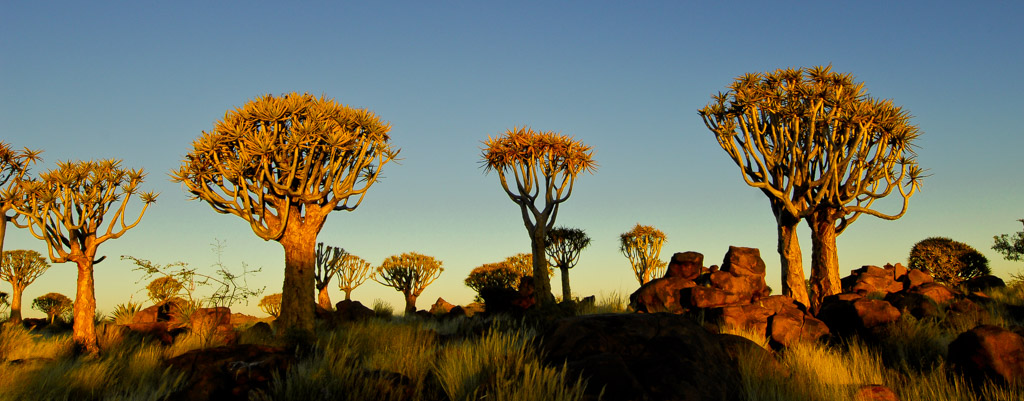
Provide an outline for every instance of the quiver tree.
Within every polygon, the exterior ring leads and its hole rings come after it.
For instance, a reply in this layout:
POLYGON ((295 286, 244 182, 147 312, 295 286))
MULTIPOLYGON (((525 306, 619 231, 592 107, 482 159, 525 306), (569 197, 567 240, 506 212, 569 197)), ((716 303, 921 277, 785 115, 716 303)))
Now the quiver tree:
POLYGON ((331 280, 341 267, 340 263, 343 256, 348 254, 342 248, 331 246, 325 246, 323 242, 317 243, 315 254, 315 287, 318 293, 317 303, 319 307, 325 310, 332 310, 332 306, 329 294, 328 287, 331 280))
POLYGON ((373 273, 370 263, 359 257, 351 254, 345 254, 339 263, 340 267, 338 271, 338 283, 339 289, 345 293, 345 301, 351 300, 351 292, 367 280, 373 273))
POLYGON ((184 287, 178 280, 170 276, 164 276, 152 280, 146 287, 149 298, 155 304, 162 304, 180 294, 184 287))
POLYGON ((412 252, 389 256, 377 269, 374 280, 381 284, 392 288, 403 293, 406 301, 405 313, 409 315, 416 312, 416 300, 423 290, 437 279, 443 271, 442 262, 432 257, 412 252))
MULTIPOLYGON (((998 236, 994 236, 995 243, 993 249, 1003 255, 1005 259, 1013 261, 1020 261, 1024 255, 1024 231, 1020 231, 1012 235, 1004 234, 998 236)), ((1019 220, 1019 222, 1024 223, 1024 219, 1019 220)))
POLYGON ((0 316, 2 316, 2 314, 6 312, 7 308, 9 307, 8 294, 5 292, 0 291, 0 316))
POLYGON ((258 306, 262 311, 275 318, 279 317, 281 311, 282 297, 282 293, 277 293, 265 296, 264 296, 259 303, 258 306))
POLYGON ((779 227, 779 248, 783 270, 783 293, 800 300, 804 281, 795 226, 805 218, 812 232, 811 307, 816 309, 823 297, 840 292, 838 257, 835 244, 836 237, 863 213, 892 221, 906 214, 909 199, 919 187, 922 171, 917 165, 912 145, 919 134, 908 113, 888 100, 873 99, 866 94, 862 83, 855 83, 851 74, 832 73, 831 67, 813 67, 808 69, 788 69, 760 74, 745 74, 734 81, 728 92, 715 95, 712 102, 698 112, 721 146, 741 169, 745 182, 768 196, 779 227), (874 202, 891 194, 895 189, 902 197, 902 206, 897 213, 887 214, 871 209, 874 202))
POLYGON ((540 132, 524 127, 509 130, 499 137, 486 139, 482 155, 485 171, 497 171, 502 187, 513 202, 520 206, 524 224, 530 237, 533 260, 533 272, 536 303, 542 306, 554 302, 547 272, 549 268, 545 255, 547 232, 554 227, 559 206, 571 196, 576 177, 582 172, 593 172, 597 166, 592 157, 592 148, 570 137, 552 132, 540 132))
POLYGON ((664 261, 660 261, 660 251, 667 238, 663 232, 651 226, 637 224, 629 231, 620 235, 620 250, 630 262, 636 278, 641 285, 645 284, 663 273, 667 265, 664 261))
POLYGON ((986 275, 991 273, 987 258, 970 245, 944 237, 931 237, 917 243, 912 247, 908 261, 909 268, 929 272, 938 281, 956 286, 966 280, 986 275))
POLYGON ((12 291, 10 304, 11 308, 10 320, 16 322, 21 321, 22 297, 24 289, 33 282, 50 267, 43 256, 34 250, 16 250, 12 251, 4 251, 0 263, 0 279, 11 283, 12 291))
POLYGON ((269 95, 249 101, 242 107, 227 112, 223 120, 216 122, 213 130, 202 134, 193 144, 193 150, 185 156, 181 169, 172 173, 174 181, 183 183, 194 198, 208 202, 216 212, 235 215, 248 221, 256 236, 281 243, 285 256, 285 274, 280 322, 283 328, 312 332, 315 302, 311 299, 314 289, 315 243, 329 212, 338 210, 352 211, 360 204, 371 185, 376 182, 382 167, 396 157, 399 151, 390 145, 388 133, 390 126, 368 110, 350 108, 331 99, 304 94, 291 93, 278 97, 269 95))
POLYGON ((572 296, 569 279, 569 270, 577 264, 581 251, 590 244, 591 239, 587 236, 583 230, 577 228, 557 227, 547 232, 547 243, 546 254, 549 259, 551 265, 559 268, 561 273, 563 301, 571 300, 572 296))
MULTIPOLYGON (((479 294, 486 288, 498 288, 511 290, 515 290, 524 273, 503 262, 485 264, 477 267, 472 270, 464 281, 466 285, 479 294)), ((532 276, 532 268, 528 275, 532 276)))
POLYGON ((93 265, 102 261, 105 257, 96 257, 98 246, 105 241, 118 238, 138 224, 151 203, 156 202, 157 194, 150 192, 139 193, 139 186, 144 180, 145 174, 142 169, 123 169, 120 160, 112 159, 99 161, 58 162, 58 167, 40 175, 39 180, 23 181, 25 202, 17 211, 26 217, 32 235, 46 243, 52 263, 74 262, 78 269, 77 289, 74 305, 73 339, 77 346, 88 353, 98 353, 94 319, 96 307, 93 265), (127 205, 136 196, 144 203, 133 222, 128 217, 127 205))
MULTIPOLYGON (((47 293, 33 300, 32 308, 46 314, 50 324, 54 323, 55 319, 59 318, 66 321, 70 316, 74 305, 71 299, 60 293, 47 293)), ((74 316, 75 324, 79 320, 78 316, 74 316)), ((92 322, 92 315, 88 318, 92 322)))
MULTIPOLYGON (((20 228, 26 228, 24 224, 19 224, 16 213, 9 214, 8 212, 16 208, 23 200, 23 193, 18 186, 29 170, 29 166, 40 161, 39 152, 27 149, 17 150, 13 149, 6 142, 0 141, 0 253, 2 253, 7 225, 8 221, 20 228)), ((14 312, 12 308, 12 319, 14 312)))

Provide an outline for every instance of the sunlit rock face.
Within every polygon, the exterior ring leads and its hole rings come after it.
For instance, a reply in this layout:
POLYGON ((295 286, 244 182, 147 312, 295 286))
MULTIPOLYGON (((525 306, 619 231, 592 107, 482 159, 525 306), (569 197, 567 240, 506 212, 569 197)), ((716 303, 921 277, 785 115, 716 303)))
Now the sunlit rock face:
POLYGON ((981 325, 962 334, 949 344, 947 361, 952 369, 961 373, 967 378, 977 383, 984 380, 994 380, 1000 383, 1019 383, 1024 382, 1024 337, 1001 327, 989 325, 981 325))

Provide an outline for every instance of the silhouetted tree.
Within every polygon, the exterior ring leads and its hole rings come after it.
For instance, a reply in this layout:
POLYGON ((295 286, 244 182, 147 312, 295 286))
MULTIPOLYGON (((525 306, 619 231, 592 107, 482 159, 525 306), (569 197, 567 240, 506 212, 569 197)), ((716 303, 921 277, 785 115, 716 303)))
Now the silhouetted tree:
MULTIPOLYGON (((1003 255, 1005 259, 1013 261, 1020 261, 1024 255, 1024 230, 1011 235, 1005 234, 994 237, 995 245, 994 243, 993 249, 1003 255)), ((1024 223, 1024 219, 1020 219, 1019 222, 1024 223)))
POLYGON ((596 163, 592 158, 592 148, 570 137, 552 132, 539 132, 523 127, 509 130, 499 137, 486 139, 482 155, 486 171, 497 171, 502 187, 513 202, 520 206, 524 223, 530 237, 533 260, 533 272, 536 303, 542 306, 554 302, 548 274, 549 267, 545 255, 547 231, 554 227, 559 206, 570 197, 576 177, 582 172, 593 172, 596 168, 596 163), (515 180, 510 184, 509 175, 515 180))
POLYGON ((216 122, 213 132, 205 132, 193 144, 193 150, 186 156, 180 169, 172 173, 174 181, 183 183, 196 198, 208 202, 218 213, 233 214, 247 221, 261 239, 279 241, 285 252, 285 274, 280 322, 283 328, 312 332, 314 309, 313 295, 316 239, 329 212, 339 210, 352 211, 360 204, 370 186, 377 181, 381 168, 396 157, 399 151, 392 148, 388 134, 390 127, 369 110, 346 107, 331 99, 304 94, 291 93, 280 97, 269 95, 247 102, 243 107, 227 112, 223 120, 216 122))
POLYGON ((971 246, 948 238, 940 237, 931 237, 917 243, 912 247, 908 262, 909 268, 930 272, 936 280, 955 286, 966 280, 991 273, 987 258, 971 246))
POLYGON ((442 262, 432 257, 412 252, 388 257, 377 270, 374 280, 383 285, 396 289, 404 294, 406 302, 405 312, 410 315, 416 311, 416 300, 423 290, 438 278, 443 271, 442 262))
POLYGON ((51 261, 55 263, 74 262, 78 269, 77 289, 74 310, 73 339, 77 346, 89 353, 98 353, 94 319, 96 307, 93 265, 102 261, 106 256, 97 259, 96 253, 99 245, 108 240, 118 238, 138 224, 151 203, 156 201, 157 195, 151 192, 139 193, 139 187, 145 176, 143 170, 123 169, 120 160, 111 159, 100 161, 58 162, 58 167, 40 175, 39 180, 22 182, 26 197, 25 204, 16 211, 26 217, 32 235, 46 243, 51 261), (126 215, 127 205, 137 195, 144 204, 134 221, 129 224, 126 215))
POLYGON ((6 311, 9 306, 8 298, 8 294, 5 292, 0 291, 0 315, 1 317, 6 311))
POLYGON ((642 285, 652 280, 663 273, 668 264, 660 260, 660 251, 667 238, 663 232, 651 226, 637 224, 629 231, 620 235, 620 250, 630 262, 638 282, 642 285))
POLYGON ((9 215, 8 212, 17 207, 23 200, 23 193, 18 186, 29 170, 30 165, 42 160, 38 155, 42 152, 26 149, 18 150, 12 149, 10 145, 0 139, 0 254, 2 254, 7 225, 8 221, 20 228, 26 228, 26 226, 18 223, 18 214, 9 215))
POLYGON ((581 251, 590 244, 591 240, 583 230, 577 228, 557 227, 547 232, 547 245, 546 254, 551 261, 551 265, 559 268, 561 273, 563 301, 572 300, 572 295, 569 278, 569 270, 577 264, 581 251))
POLYGON ((315 260, 315 287, 318 293, 318 303, 319 307, 325 310, 331 310, 333 309, 328 290, 329 283, 333 277, 340 270, 342 257, 347 254, 343 248, 331 246, 326 246, 321 242, 316 245, 315 260))
POLYGON ((351 254, 346 254, 341 258, 340 265, 338 272, 338 281, 339 289, 345 293, 345 301, 351 300, 351 292, 371 277, 373 271, 370 263, 359 257, 351 254))
POLYGON ((170 276, 163 276, 153 280, 146 286, 149 298, 156 304, 160 304, 178 295, 184 288, 178 280, 170 276))
POLYGON ((258 305, 260 309, 269 315, 275 318, 279 317, 281 311, 282 293, 277 293, 269 295, 262 298, 258 305))
MULTIPOLYGON (((486 288, 499 288, 511 290, 516 289, 520 279, 524 276, 523 272, 517 270, 505 262, 498 262, 485 264, 477 267, 472 270, 464 281, 466 285, 478 293, 478 300, 482 290, 486 288)), ((532 267, 529 275, 532 275, 532 267)))
POLYGON ((831 72, 831 67, 814 67, 807 69, 788 69, 762 74, 746 74, 736 79, 727 92, 716 95, 711 103, 699 111, 705 123, 741 170, 746 183, 761 190, 768 196, 779 227, 779 249, 783 267, 783 294, 802 299, 803 270, 795 229, 800 219, 806 219, 812 231, 811 307, 816 309, 823 297, 841 291, 835 238, 862 214, 893 220, 902 217, 923 176, 912 147, 919 134, 918 128, 910 123, 910 115, 890 101, 873 99, 864 92, 863 84, 854 82, 852 75, 831 72), (873 202, 889 195, 896 189, 903 198, 899 213, 885 214, 872 209, 873 202))
MULTIPOLYGON (((74 305, 70 299, 62 294, 56 293, 47 293, 33 300, 32 308, 46 314, 51 325, 58 318, 65 320, 69 318, 74 305)), ((92 322, 92 315, 88 318, 92 322)), ((75 322, 78 320, 76 315, 75 322)))
POLYGON ((22 298, 23 290, 45 272, 50 266, 42 255, 33 250, 16 250, 12 251, 4 251, 0 263, 0 280, 4 280, 11 284, 12 290, 10 305, 11 309, 10 320, 17 322, 21 321, 22 298))

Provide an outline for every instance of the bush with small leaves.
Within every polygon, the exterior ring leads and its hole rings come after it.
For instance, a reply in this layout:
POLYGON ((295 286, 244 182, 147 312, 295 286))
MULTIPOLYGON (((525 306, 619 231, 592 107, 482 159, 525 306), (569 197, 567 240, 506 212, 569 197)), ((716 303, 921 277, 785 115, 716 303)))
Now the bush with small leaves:
POLYGON ((968 279, 990 274, 987 258, 971 246, 948 238, 938 237, 932 237, 921 241, 914 245, 909 256, 909 268, 930 272, 936 280, 955 286, 968 279))

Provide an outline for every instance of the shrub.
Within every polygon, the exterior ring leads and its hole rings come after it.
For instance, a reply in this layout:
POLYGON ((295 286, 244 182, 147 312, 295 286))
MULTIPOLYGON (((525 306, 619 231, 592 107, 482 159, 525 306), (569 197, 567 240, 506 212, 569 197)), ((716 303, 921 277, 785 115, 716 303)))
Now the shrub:
POLYGON ((122 325, 131 323, 136 313, 142 310, 141 303, 130 301, 126 303, 119 304, 115 307, 110 316, 109 321, 115 324, 122 325))
POLYGON ((389 318, 393 316, 394 312, 393 306, 387 302, 381 299, 375 299, 372 306, 376 316, 381 317, 389 318))
POLYGON ((169 299, 178 295, 183 289, 182 285, 176 278, 169 276, 164 276, 152 280, 146 287, 149 297, 154 304, 159 304, 169 299))
POLYGON ((932 276, 937 280, 952 285, 958 285, 965 280, 989 274, 990 270, 987 258, 972 247, 964 243, 941 237, 932 237, 921 241, 914 245, 909 255, 909 268, 931 272, 932 276))

